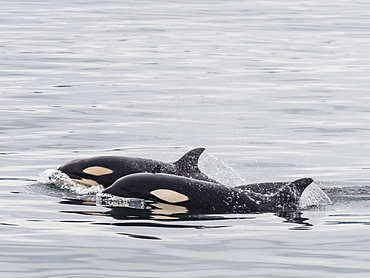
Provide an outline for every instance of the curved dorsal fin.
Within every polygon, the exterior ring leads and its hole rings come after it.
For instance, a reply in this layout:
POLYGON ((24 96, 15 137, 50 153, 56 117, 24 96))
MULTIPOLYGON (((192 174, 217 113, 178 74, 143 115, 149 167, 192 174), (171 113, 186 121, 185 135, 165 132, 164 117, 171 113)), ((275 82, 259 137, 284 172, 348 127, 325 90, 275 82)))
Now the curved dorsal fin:
POLYGON ((314 180, 311 178, 301 178, 303 179, 299 179, 294 181, 290 183, 290 185, 294 185, 300 193, 301 195, 302 193, 306 187, 310 185, 314 180))
POLYGON ((199 171, 198 165, 198 161, 201 154, 204 152, 205 148, 204 148, 200 147, 202 148, 197 148, 192 150, 188 152, 184 155, 177 161, 173 163, 176 167, 180 168, 188 172, 191 171, 199 171))

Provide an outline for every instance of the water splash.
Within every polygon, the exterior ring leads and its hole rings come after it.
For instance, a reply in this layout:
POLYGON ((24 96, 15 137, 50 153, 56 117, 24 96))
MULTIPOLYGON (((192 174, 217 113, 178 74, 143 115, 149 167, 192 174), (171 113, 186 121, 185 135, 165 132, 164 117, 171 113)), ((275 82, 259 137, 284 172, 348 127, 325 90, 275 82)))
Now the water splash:
POLYGON ((245 179, 241 177, 239 173, 233 168, 217 158, 217 157, 210 154, 205 154, 201 157, 202 163, 202 171, 203 171, 212 178, 223 184, 230 186, 235 186, 247 183, 245 179))
POLYGON ((48 169, 41 173, 40 173, 39 177, 37 181, 37 182, 42 183, 68 183, 72 184, 73 182, 69 177, 69 176, 65 174, 58 170, 54 169, 48 169))
POLYGON ((102 193, 97 193, 96 196, 96 206, 113 207, 126 207, 138 209, 146 209, 150 208, 145 201, 141 199, 131 198, 126 198, 110 195, 112 194, 102 193))
POLYGON ((58 170, 54 169, 47 169, 39 175, 37 183, 42 184, 49 184, 53 185, 62 190, 66 190, 71 192, 77 195, 94 195, 101 192, 105 188, 101 185, 97 186, 88 186, 78 183, 74 181, 67 175, 58 170))
POLYGON ((316 207, 321 207, 332 204, 330 198, 326 195, 324 191, 318 187, 315 183, 311 183, 303 192, 299 201, 299 204, 300 208, 305 209, 316 207))

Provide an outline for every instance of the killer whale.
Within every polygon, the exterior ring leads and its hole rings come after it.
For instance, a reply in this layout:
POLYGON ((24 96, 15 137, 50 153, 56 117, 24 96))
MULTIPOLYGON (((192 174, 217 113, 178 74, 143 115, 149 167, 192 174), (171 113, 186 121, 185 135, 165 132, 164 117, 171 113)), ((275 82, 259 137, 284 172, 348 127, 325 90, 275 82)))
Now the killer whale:
POLYGON ((101 185, 106 188, 113 184, 118 178, 135 173, 158 171, 165 173, 187 177, 205 181, 216 182, 200 171, 198 167, 198 162, 200 155, 204 152, 205 148, 197 148, 189 151, 174 163, 167 163, 155 160, 135 157, 107 156, 99 156, 90 158, 73 160, 59 167, 58 170, 66 174, 72 179, 77 182, 86 185, 101 185))
POLYGON ((230 187, 217 183, 163 173, 138 173, 125 176, 119 179, 102 192, 122 197, 132 198, 136 198, 187 208, 183 212, 196 213, 239 213, 262 212, 276 212, 284 210, 297 210, 299 198, 305 188, 314 181, 310 178, 304 178, 292 182, 270 183, 266 183, 255 185, 235 187, 230 187))

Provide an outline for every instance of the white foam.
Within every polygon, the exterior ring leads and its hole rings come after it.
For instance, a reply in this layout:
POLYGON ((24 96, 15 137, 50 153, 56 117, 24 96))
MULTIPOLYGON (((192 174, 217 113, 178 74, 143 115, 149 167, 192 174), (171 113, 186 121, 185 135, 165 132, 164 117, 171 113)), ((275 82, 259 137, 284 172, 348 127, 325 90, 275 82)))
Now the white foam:
POLYGON ((127 198, 115 196, 105 193, 97 193, 96 196, 96 206, 113 207, 126 207, 138 209, 147 209, 148 207, 144 200, 140 199, 132 198, 127 198))
POLYGON ((41 173, 40 173, 39 177, 37 181, 37 182, 42 183, 52 183, 73 182, 69 177, 69 176, 65 174, 58 170, 54 169, 48 169, 41 173))
POLYGON ((96 186, 88 186, 78 183, 74 181, 67 175, 58 170, 54 169, 48 169, 39 174, 38 183, 49 184, 53 184, 64 190, 68 190, 78 195, 93 195, 99 193, 104 189, 102 185, 96 186))

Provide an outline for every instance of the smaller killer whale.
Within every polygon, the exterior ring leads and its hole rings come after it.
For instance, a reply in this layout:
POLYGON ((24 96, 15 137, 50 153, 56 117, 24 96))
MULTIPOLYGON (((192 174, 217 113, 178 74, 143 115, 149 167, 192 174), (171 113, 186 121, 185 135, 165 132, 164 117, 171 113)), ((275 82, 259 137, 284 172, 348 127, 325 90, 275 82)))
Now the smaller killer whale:
POLYGON ((183 212, 204 213, 238 213, 261 212, 275 212, 283 210, 296 210, 298 206, 299 197, 307 186, 314 181, 309 178, 300 179, 292 182, 283 183, 266 183, 257 185, 234 187, 229 187, 221 184, 168 174, 160 173, 139 173, 125 176, 119 179, 109 187, 102 192, 122 197, 142 199, 186 208, 183 212))
POLYGON ((59 167, 58 170, 66 174, 72 179, 77 182, 86 185, 101 185, 106 188, 113 184, 118 179, 124 176, 136 173, 159 171, 170 174, 194 178, 195 179, 207 181, 216 182, 200 171, 198 167, 198 162, 200 155, 204 152, 205 148, 197 148, 188 152, 177 161, 173 163, 167 163, 155 160, 135 157, 105 156, 99 156, 90 158, 73 160, 59 167))

